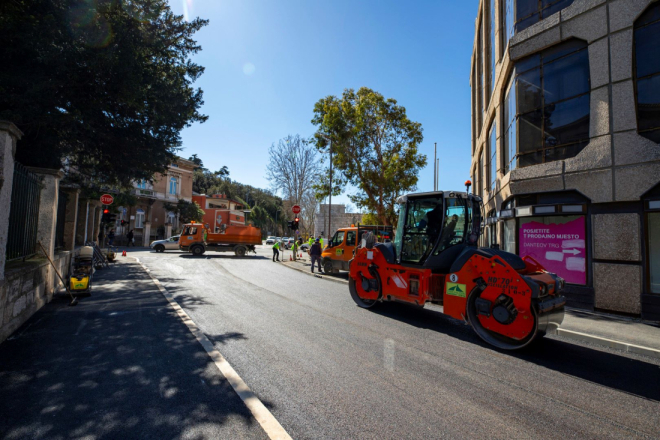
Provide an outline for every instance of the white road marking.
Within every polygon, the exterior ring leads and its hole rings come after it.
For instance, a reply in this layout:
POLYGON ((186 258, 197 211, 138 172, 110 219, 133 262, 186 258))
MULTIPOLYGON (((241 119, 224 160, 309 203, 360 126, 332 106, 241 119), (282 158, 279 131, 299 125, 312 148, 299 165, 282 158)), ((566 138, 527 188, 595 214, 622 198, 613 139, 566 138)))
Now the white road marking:
POLYGON ((247 385, 229 363, 215 347, 213 344, 197 326, 188 315, 159 281, 152 275, 150 271, 137 257, 133 257, 147 273, 178 315, 198 341, 202 345, 222 374, 227 380, 238 395, 267 434, 272 439, 283 440, 292 439, 286 431, 272 414, 265 406, 254 394, 247 385))

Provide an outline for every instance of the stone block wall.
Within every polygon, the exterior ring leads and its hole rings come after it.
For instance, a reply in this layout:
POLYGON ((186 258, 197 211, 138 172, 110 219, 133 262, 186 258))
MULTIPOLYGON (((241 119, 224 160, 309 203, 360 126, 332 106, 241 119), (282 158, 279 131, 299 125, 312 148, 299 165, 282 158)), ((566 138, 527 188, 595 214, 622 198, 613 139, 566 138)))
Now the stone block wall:
MULTIPOLYGON (((53 294, 63 288, 59 278, 55 277, 55 281, 50 280, 49 274, 50 264, 45 258, 26 262, 16 263, 6 268, 4 283, 0 283, 0 343, 12 334, 38 310, 53 299, 53 294)), ((70 261, 74 252, 67 251, 56 254, 53 262, 62 276, 66 278, 70 261)))

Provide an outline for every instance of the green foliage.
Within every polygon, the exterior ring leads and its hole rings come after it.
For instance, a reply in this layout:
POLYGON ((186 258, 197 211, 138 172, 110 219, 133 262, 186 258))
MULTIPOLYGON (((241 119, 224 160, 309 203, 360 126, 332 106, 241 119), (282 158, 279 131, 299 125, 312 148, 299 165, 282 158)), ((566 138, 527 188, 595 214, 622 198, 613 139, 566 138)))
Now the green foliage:
POLYGON ((168 203, 163 204, 165 210, 178 214, 181 223, 202 222, 205 212, 196 202, 190 202, 180 199, 176 204, 168 203))
POLYGON ((3 66, 11 66, 0 70, 0 119, 12 121, 25 133, 17 149, 17 160, 26 165, 74 170, 70 178, 126 186, 134 179, 151 179, 154 173, 164 171, 181 145, 180 130, 194 122, 203 122, 208 118, 197 111, 203 103, 201 90, 193 88, 193 84, 205 69, 189 60, 200 49, 192 35, 208 23, 204 20, 196 19, 187 24, 182 17, 173 14, 166 0, 12 0, 0 2, 0 44, 3 48, 3 66))
MULTIPOLYGON (((405 108, 401 106, 393 99, 385 99, 381 94, 363 86, 357 93, 352 89, 346 89, 341 98, 329 96, 320 100, 315 104, 312 123, 318 127, 315 136, 317 148, 326 155, 330 145, 327 139, 331 140, 334 168, 338 178, 333 178, 332 191, 336 194, 341 187, 348 184, 358 189, 357 193, 348 197, 360 208, 365 208, 376 214, 381 224, 391 225, 396 222, 396 200, 402 193, 414 190, 418 181, 419 170, 427 164, 426 155, 418 154, 418 146, 423 140, 421 124, 408 119, 405 108)), ((317 195, 323 199, 330 191, 330 186, 326 184, 323 188, 317 188, 317 195)))
POLYGON ((377 215, 373 213, 368 213, 364 215, 363 215, 362 219, 361 224, 368 225, 378 225, 379 223, 379 219, 377 215))

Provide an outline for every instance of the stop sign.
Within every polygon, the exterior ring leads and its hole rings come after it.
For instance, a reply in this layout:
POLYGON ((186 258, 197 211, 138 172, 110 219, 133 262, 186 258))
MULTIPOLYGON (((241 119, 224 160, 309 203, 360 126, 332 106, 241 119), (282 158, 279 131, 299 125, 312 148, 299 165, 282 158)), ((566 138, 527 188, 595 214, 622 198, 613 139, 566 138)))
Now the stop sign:
POLYGON ((110 205, 114 202, 114 198, 110 195, 109 194, 105 194, 100 197, 100 199, 101 203, 105 205, 110 205))
POLYGON ((301 207, 298 205, 294 205, 292 208, 292 212, 295 214, 299 214, 301 211, 301 207))

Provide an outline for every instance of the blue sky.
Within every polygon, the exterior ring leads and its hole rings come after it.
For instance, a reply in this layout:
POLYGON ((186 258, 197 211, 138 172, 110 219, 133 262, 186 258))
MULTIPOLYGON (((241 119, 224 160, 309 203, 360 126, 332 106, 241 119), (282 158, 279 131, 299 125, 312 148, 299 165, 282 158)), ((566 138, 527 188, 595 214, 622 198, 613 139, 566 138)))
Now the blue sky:
MULTIPOLYGON (((433 157, 434 141, 438 143, 440 162, 440 187, 446 189, 464 189, 463 182, 469 178, 471 133, 470 128, 470 60, 478 1, 438 0, 434 1, 348 0, 328 1, 298 0, 169 0, 174 13, 209 19, 211 23, 195 35, 203 50, 193 60, 206 67, 206 72, 196 84, 204 90, 205 104, 202 111, 210 117, 205 124, 196 124, 182 132, 185 158, 196 152, 212 171, 228 165, 232 179, 264 189, 270 185, 265 178, 269 145, 289 134, 312 135, 316 128, 311 124, 314 102, 327 95, 340 95, 345 88, 370 87, 406 107, 409 118, 423 124, 424 140, 419 152, 428 156, 428 166, 420 173, 419 190, 431 190, 433 185, 433 157)), ((346 197, 333 198, 333 203, 348 201, 346 197)))

